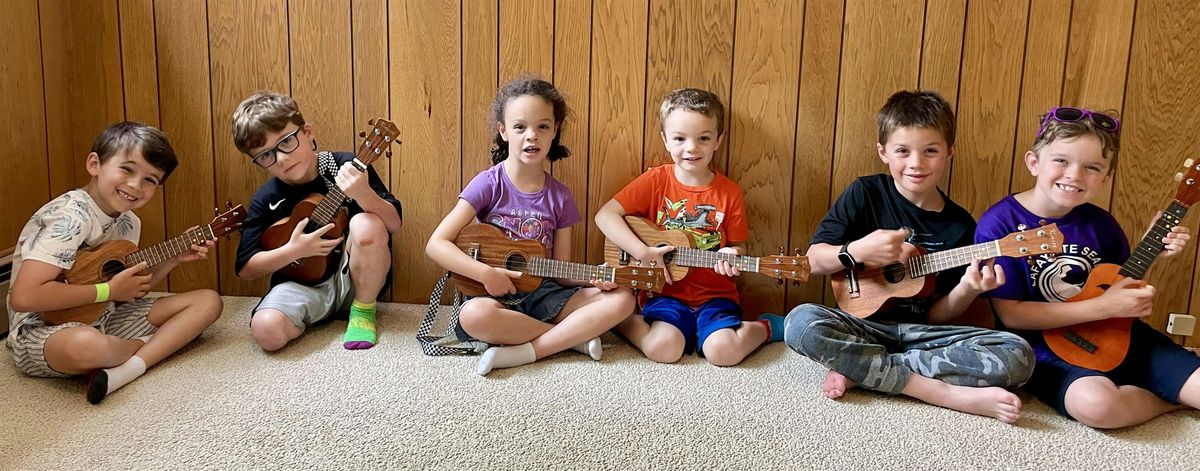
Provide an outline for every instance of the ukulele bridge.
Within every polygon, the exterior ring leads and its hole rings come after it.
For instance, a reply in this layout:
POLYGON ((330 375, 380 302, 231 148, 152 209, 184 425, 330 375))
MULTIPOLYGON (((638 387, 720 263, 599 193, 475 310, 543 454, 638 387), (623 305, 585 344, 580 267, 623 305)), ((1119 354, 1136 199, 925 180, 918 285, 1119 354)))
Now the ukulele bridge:
POLYGON ((1085 351, 1090 354, 1094 354, 1097 349, 1096 345, 1072 331, 1068 330, 1064 332, 1064 337, 1071 342, 1085 351))

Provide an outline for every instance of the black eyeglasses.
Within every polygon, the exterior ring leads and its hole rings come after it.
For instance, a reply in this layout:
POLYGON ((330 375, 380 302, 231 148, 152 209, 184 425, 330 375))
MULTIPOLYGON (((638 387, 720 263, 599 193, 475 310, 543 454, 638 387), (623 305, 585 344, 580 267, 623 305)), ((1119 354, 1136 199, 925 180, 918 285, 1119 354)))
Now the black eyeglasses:
POLYGON ((251 159, 257 165, 264 168, 270 167, 276 163, 278 158, 277 152, 289 154, 297 149, 299 145, 299 139, 296 134, 303 128, 299 126, 296 130, 286 135, 272 148, 261 152, 251 159))
POLYGON ((1070 107, 1054 107, 1045 116, 1038 131, 1035 135, 1035 139, 1041 136, 1050 120, 1062 122, 1073 122, 1088 118, 1100 129, 1109 133, 1116 133, 1120 128, 1120 121, 1117 119, 1106 114, 1085 109, 1070 107))

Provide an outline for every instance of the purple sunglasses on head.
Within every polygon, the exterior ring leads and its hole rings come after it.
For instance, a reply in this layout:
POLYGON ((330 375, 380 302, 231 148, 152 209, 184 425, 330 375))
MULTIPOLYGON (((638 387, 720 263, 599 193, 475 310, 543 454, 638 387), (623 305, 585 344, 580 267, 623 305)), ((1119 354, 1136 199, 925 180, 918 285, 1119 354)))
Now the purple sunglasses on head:
POLYGON ((1100 129, 1110 133, 1116 133, 1120 128, 1120 120, 1103 113, 1080 108, 1068 107, 1054 107, 1047 113, 1035 135, 1035 139, 1040 137, 1051 119, 1061 122, 1073 122, 1088 118, 1100 129))

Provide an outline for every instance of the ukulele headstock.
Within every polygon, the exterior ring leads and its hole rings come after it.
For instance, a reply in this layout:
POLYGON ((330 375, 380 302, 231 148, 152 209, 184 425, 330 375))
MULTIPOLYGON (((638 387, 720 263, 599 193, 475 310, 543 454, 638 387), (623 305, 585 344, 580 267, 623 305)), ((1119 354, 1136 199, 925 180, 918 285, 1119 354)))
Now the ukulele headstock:
POLYGON ((633 289, 640 289, 658 293, 662 291, 665 285, 665 277, 661 268, 652 268, 634 267, 617 267, 613 268, 614 272, 613 279, 614 283, 633 289))
POLYGON ((811 268, 807 257, 802 255, 799 249, 793 249, 793 255, 785 255, 784 248, 780 247, 778 255, 765 256, 759 257, 758 273, 776 278, 777 284, 783 285, 784 280, 791 280, 794 287, 798 286, 800 282, 806 282, 810 276, 811 268))
MULTIPOLYGON (((227 206, 228 210, 223 213, 218 213, 210 223, 209 227, 214 239, 232 234, 241 230, 247 217, 247 212, 242 205, 232 206, 231 202, 227 202, 227 206)), ((215 213, 220 210, 214 208, 215 213)))
POLYGON ((1001 256, 1020 257, 1034 255, 1061 253, 1062 235, 1055 223, 1012 233, 996 241, 1001 256))
POLYGON ((1200 164, 1192 159, 1185 159, 1183 166, 1187 169, 1175 175, 1175 180, 1179 182, 1175 200, 1187 206, 1190 206, 1200 200, 1200 176, 1200 164))
POLYGON ((365 165, 369 165, 381 155, 389 157, 393 154, 390 147, 393 142, 399 144, 398 136, 400 130, 391 122, 382 118, 376 118, 368 121, 369 125, 373 126, 370 131, 364 131, 359 133, 362 142, 356 155, 357 159, 365 165))

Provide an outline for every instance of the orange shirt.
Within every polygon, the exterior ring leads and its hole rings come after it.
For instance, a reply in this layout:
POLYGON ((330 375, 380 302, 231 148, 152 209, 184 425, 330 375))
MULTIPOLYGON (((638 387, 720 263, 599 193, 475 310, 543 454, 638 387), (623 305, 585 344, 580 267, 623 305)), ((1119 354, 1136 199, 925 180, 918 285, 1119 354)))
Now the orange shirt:
MULTIPOLYGON (((707 187, 685 186, 674 177, 674 164, 666 164, 648 170, 624 187, 614 197, 628 215, 644 217, 653 221, 662 229, 681 229, 691 235, 697 248, 716 251, 732 242, 746 242, 749 236, 742 190, 735 182, 718 172, 707 187)), ((738 302, 736 282, 732 278, 716 273, 711 267, 705 268, 692 267, 686 277, 666 286, 662 295, 671 296, 693 307, 715 298, 725 298, 738 302)))

